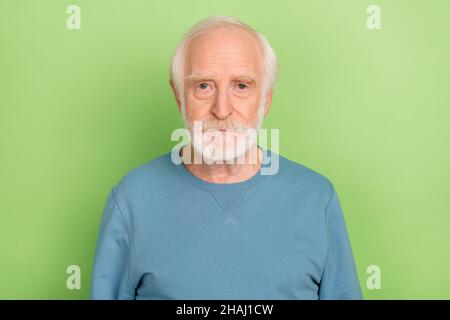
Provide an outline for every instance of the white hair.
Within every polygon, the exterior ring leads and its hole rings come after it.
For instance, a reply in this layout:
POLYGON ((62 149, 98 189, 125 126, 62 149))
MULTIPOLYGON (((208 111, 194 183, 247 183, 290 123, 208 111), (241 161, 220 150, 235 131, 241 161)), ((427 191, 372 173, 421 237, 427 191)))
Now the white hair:
MULTIPOLYGON (((177 47, 172 58, 170 69, 170 78, 176 88, 183 107, 182 111, 184 115, 184 70, 185 50, 187 46, 193 39, 202 34, 220 27, 232 26, 240 28, 247 31, 256 37, 261 47, 263 56, 263 60, 264 78, 262 88, 262 97, 263 103, 269 90, 273 89, 278 76, 278 65, 277 58, 273 49, 267 39, 261 34, 245 23, 234 17, 224 16, 213 16, 204 19, 195 25, 189 30, 184 35, 177 47)), ((259 110, 258 118, 262 117, 263 110, 259 110)))

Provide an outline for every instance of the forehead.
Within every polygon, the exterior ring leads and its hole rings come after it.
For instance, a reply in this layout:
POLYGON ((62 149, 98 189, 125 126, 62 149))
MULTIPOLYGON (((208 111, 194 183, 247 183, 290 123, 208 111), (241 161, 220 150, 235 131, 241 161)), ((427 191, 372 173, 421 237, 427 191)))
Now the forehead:
POLYGON ((222 27, 210 31, 199 36, 192 40, 187 47, 185 65, 185 75, 206 73, 210 75, 212 74, 221 75, 231 73, 255 74, 258 75, 262 72, 262 56, 261 47, 256 37, 245 30, 234 27, 222 27))

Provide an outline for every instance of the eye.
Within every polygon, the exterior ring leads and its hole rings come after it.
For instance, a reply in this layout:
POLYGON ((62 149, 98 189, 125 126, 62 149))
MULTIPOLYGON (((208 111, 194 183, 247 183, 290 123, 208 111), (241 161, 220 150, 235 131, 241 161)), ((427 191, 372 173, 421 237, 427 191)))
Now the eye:
POLYGON ((249 87, 247 85, 243 83, 239 83, 238 86, 239 89, 243 90, 247 88, 249 87))
POLYGON ((201 98, 201 99, 205 98, 209 98, 214 92, 215 91, 215 87, 213 83, 203 82, 198 82, 197 84, 196 82, 194 89, 194 93, 197 98, 201 98))

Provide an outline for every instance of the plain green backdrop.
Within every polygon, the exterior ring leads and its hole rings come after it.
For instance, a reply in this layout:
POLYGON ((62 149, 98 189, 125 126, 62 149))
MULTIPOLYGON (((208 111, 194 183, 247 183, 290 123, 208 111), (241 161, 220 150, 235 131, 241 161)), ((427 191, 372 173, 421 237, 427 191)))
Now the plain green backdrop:
POLYGON ((175 143, 169 140, 172 130, 183 126, 168 83, 169 59, 182 34, 197 21, 209 15, 230 15, 238 17, 266 35, 277 53, 281 69, 271 109, 263 128, 280 128, 280 154, 327 176, 336 185, 347 224, 365 299, 450 299, 450 124, 450 1, 372 1, 264 0, 165 1, 72 0, 32 1, 0 0, 0 299, 88 299, 96 238, 102 212, 108 192, 125 174, 137 166, 171 150, 175 143), (81 290, 66 289, 66 267, 79 264, 81 271, 81 290), (366 27, 367 7, 372 4, 381 7, 381 30, 370 30, 366 27), (381 290, 370 290, 366 287, 367 269, 371 264, 381 267, 381 290), (81 8, 81 30, 68 30, 66 9, 72 3, 81 8))

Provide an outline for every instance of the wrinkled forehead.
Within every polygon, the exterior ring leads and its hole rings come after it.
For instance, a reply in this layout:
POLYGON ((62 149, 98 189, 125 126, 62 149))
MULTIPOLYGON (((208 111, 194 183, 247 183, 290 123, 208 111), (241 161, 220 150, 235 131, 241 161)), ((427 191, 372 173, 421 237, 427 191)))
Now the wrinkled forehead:
POLYGON ((261 46, 255 35, 246 30, 236 27, 221 27, 201 34, 189 42, 186 48, 184 71, 185 78, 191 74, 204 74, 222 76, 237 73, 250 74, 254 74, 258 77, 262 76, 263 56, 261 46))

